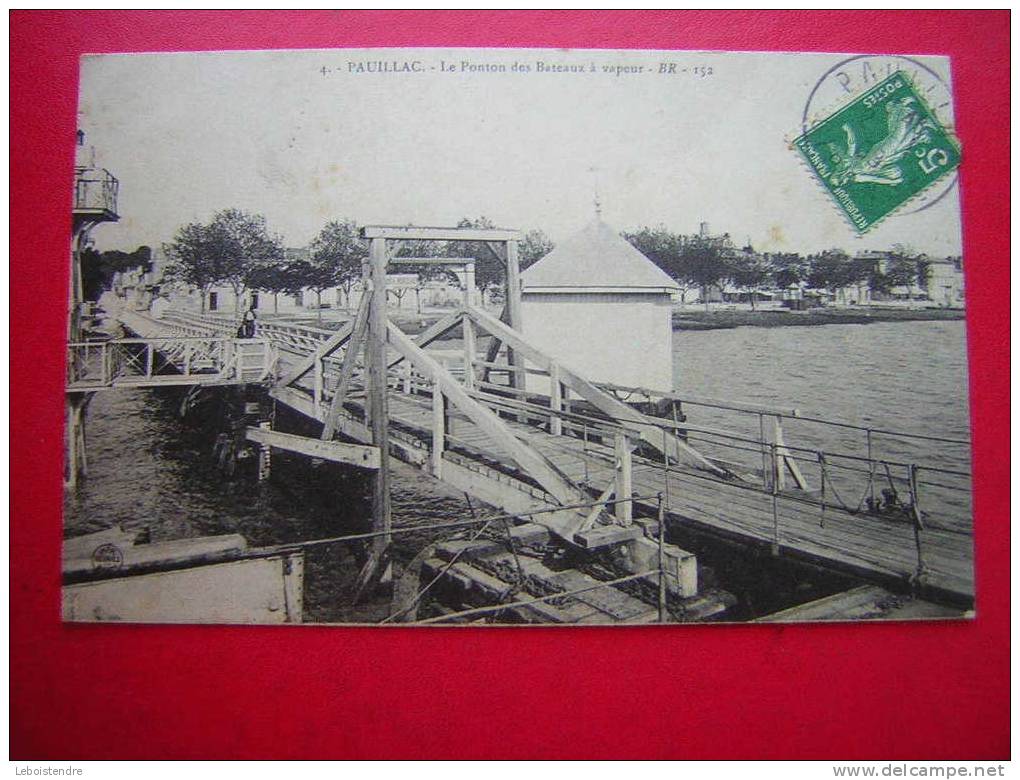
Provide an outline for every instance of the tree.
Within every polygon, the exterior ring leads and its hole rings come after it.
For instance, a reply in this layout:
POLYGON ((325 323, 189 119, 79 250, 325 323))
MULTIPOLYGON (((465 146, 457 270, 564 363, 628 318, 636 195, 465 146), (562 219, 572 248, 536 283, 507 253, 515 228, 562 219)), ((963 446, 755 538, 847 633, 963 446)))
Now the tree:
POLYGON ((680 289, 680 305, 684 305, 687 292, 696 287, 697 283, 691 277, 687 263, 688 255, 684 253, 684 240, 682 236, 672 233, 661 225, 655 228, 644 227, 633 233, 621 233, 623 237, 675 281, 680 289))
POLYGON ((555 245, 541 229, 534 229, 527 232, 519 243, 518 252, 519 265, 521 270, 526 269, 551 252, 555 245))
POLYGON ((272 293, 274 314, 278 312, 278 295, 282 293, 294 293, 291 281, 288 277, 288 265, 282 257, 261 262, 255 265, 250 271, 247 278, 247 285, 249 289, 272 293))
POLYGON ((209 289, 220 281, 222 277, 208 227, 199 223, 190 223, 179 227, 172 241, 163 245, 163 249, 170 261, 164 273, 164 280, 171 282, 175 282, 199 289, 201 300, 201 310, 204 314, 209 289))
POLYGON ((244 293, 248 288, 250 275, 260 264, 278 262, 283 258, 282 240, 268 234, 265 217, 231 208, 216 213, 209 227, 213 248, 217 253, 222 275, 220 281, 231 285, 235 298, 235 312, 239 310, 241 300, 244 293))
POLYGON ((307 260, 299 260, 291 265, 290 274, 303 282, 302 286, 315 291, 317 299, 317 320, 321 322, 321 295, 323 290, 336 286, 344 289, 349 303, 350 289, 362 276, 362 264, 368 255, 368 250, 358 233, 357 225, 351 220, 334 220, 325 225, 309 246, 309 256, 307 260))
POLYGON ((209 224, 190 223, 179 228, 173 240, 163 247, 171 261, 165 273, 166 279, 198 288, 202 295, 202 308, 203 312, 208 290, 217 283, 231 285, 235 295, 235 308, 239 307, 241 298, 248 285, 249 275, 258 264, 282 258, 282 241, 268 234, 265 217, 230 208, 216 212, 209 224))
MULTIPOLYGON (((421 315, 423 311, 421 294, 429 281, 436 279, 447 279, 459 285, 456 275, 442 265, 428 264, 411 264, 399 266, 402 272, 416 274, 415 292, 417 313, 421 315)), ((402 241, 394 257, 417 258, 444 257, 445 243, 436 241, 415 239, 402 241)), ((398 292, 393 290, 399 304, 406 290, 402 290, 398 292)))
POLYGON ((743 252, 732 257, 728 264, 727 275, 734 285, 750 292, 752 310, 756 309, 756 298, 759 291, 772 280, 771 270, 760 255, 752 252, 743 252))
POLYGON ((685 240, 681 253, 681 259, 687 278, 700 289, 706 312, 708 308, 708 291, 710 287, 718 285, 728 278, 729 271, 727 247, 711 237, 693 236, 685 240))
POLYGON ((850 275, 855 279, 859 289, 866 281, 868 290, 872 293, 887 293, 890 287, 888 278, 882 271, 880 264, 872 257, 855 257, 851 262, 852 270, 850 275))
POLYGON ((129 253, 118 250, 105 251, 101 253, 90 247, 83 251, 81 261, 83 296, 85 301, 97 301, 104 291, 110 289, 115 274, 135 269, 141 269, 144 274, 152 270, 152 249, 144 245, 129 253))
POLYGON ((860 270, 852 268, 849 256, 841 249, 830 249, 816 255, 809 256, 808 261, 809 265, 806 279, 810 287, 818 289, 825 289, 835 296, 838 290, 842 289, 856 282, 860 270))
POLYGON ((888 254, 885 274, 890 287, 902 287, 909 288, 919 280, 919 265, 922 257, 909 248, 900 244, 895 244, 888 254))
MULTIPOLYGON (((475 259, 475 277, 476 285, 483 294, 490 288, 502 288, 506 275, 505 257, 497 257, 486 242, 472 241, 451 241, 446 243, 444 254, 448 257, 469 257, 475 259)), ((484 216, 480 216, 474 219, 462 218, 455 227, 462 228, 491 229, 495 227, 491 220, 484 216)))
POLYGON ((931 268, 932 262, 927 256, 922 254, 916 258, 916 264, 917 284, 919 288, 925 292, 926 295, 930 300, 931 292, 929 288, 931 268))
POLYGON ((805 280, 807 273, 806 260, 798 253, 775 253, 767 256, 767 261, 770 265, 772 277, 776 286, 785 289, 791 286, 798 286, 805 280))

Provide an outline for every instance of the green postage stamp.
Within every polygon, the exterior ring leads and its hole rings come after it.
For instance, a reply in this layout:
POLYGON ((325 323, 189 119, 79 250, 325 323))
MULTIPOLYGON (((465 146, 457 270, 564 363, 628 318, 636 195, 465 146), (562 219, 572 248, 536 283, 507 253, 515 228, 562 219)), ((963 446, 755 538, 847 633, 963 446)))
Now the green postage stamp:
POLYGON ((794 141, 795 146, 858 232, 865 233, 902 205, 957 168, 960 162, 959 146, 948 130, 941 125, 905 73, 897 71, 810 129, 794 141))

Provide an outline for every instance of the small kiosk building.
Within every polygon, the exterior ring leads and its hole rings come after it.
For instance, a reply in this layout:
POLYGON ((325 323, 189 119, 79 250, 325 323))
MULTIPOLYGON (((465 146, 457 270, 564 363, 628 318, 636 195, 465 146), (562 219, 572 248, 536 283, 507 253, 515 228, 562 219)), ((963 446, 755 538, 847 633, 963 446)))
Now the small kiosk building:
MULTIPOLYGON (((669 391, 673 389, 672 334, 672 300, 679 288, 673 280, 597 216, 584 230, 563 242, 521 274, 523 332, 526 340, 591 381, 669 391)), ((547 378, 529 374, 527 386, 530 392, 549 393, 547 378)))

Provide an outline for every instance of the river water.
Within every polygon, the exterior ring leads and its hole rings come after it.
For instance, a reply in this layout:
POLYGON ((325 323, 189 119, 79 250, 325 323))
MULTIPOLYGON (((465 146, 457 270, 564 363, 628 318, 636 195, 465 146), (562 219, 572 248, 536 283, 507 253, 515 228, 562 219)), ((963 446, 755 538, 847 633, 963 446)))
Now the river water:
MULTIPOLYGON (((877 465, 876 492, 891 482, 904 493, 908 464, 917 464, 920 502, 938 514, 941 523, 962 531, 970 527, 971 510, 968 473, 970 469, 969 416, 964 321, 914 321, 832 326, 763 328, 749 327, 709 331, 678 331, 674 333, 675 386, 679 395, 747 402, 799 412, 802 418, 834 420, 872 430, 870 455, 890 465, 877 465), (884 430, 950 440, 936 441, 889 435, 884 430)), ((867 470, 868 442, 867 431, 822 424, 808 419, 784 419, 783 436, 810 485, 818 489, 820 472, 816 452, 825 451, 831 480, 844 490, 846 502, 858 506, 867 476, 853 469, 867 470)), ((772 418, 688 405, 684 409, 692 425, 738 432, 758 442, 764 425, 766 440, 772 440, 772 418)), ((761 467, 760 445, 728 441, 747 450, 709 445, 705 436, 702 446, 706 453, 761 467)))
MULTIPOLYGON (((244 468, 239 479, 226 479, 213 466, 211 433, 179 419, 180 393, 173 391, 113 391, 97 393, 86 415, 89 475, 65 501, 65 535, 72 536, 121 524, 127 529, 148 528, 153 541, 227 533, 242 533, 252 546, 311 540, 366 530, 369 508, 367 480, 359 473, 274 452, 274 479, 260 486, 244 468)), ((811 327, 752 328, 674 333, 676 388, 681 394, 798 408, 802 415, 841 419, 850 423, 958 439, 969 439, 963 322, 901 322, 811 327)), ((385 603, 350 608, 343 595, 351 586, 360 552, 355 546, 326 545, 309 548, 306 565, 306 621, 371 620, 385 614, 385 603)), ((394 525, 424 524, 444 518, 461 519, 478 510, 456 494, 437 493, 427 477, 399 472, 393 483, 394 525)), ((875 436, 875 454, 954 469, 969 467, 969 447, 924 441, 904 443, 875 436)), ((798 421, 784 423, 788 444, 843 452, 863 451, 863 433, 798 421)), ((757 416, 686 406, 690 425, 725 428, 753 437, 760 427, 757 416)), ((955 508, 950 523, 969 525, 969 493, 955 489, 946 499, 955 508)), ((400 540, 397 558, 407 562, 431 537, 400 540)), ((305 422, 280 410, 276 427, 297 432, 305 422)), ((810 457, 804 458, 804 475, 813 480, 810 457)), ((757 454, 741 451, 738 455, 753 465, 757 454)))

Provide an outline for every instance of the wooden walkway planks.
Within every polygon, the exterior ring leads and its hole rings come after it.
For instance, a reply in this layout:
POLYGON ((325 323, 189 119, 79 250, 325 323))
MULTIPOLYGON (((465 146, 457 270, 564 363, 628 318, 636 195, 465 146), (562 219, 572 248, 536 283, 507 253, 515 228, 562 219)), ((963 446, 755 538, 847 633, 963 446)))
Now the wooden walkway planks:
MULTIPOLYGON (((672 467, 668 472, 649 464, 635 463, 632 489, 639 495, 664 494, 667 512, 672 521, 752 543, 771 545, 777 543, 781 551, 813 563, 882 580, 907 580, 917 572, 918 561, 913 529, 909 522, 849 512, 838 507, 827 507, 823 524, 821 507, 782 494, 775 499, 779 522, 777 528, 773 513, 773 497, 768 493, 724 481, 706 474, 672 467)), ((614 480, 613 448, 569 436, 554 436, 536 427, 504 420, 516 435, 552 462, 570 480, 597 495, 614 480)), ((921 533, 925 586, 971 600, 974 593, 972 536, 933 529, 921 533)), ((454 413, 451 417, 449 445, 481 464, 494 463, 511 474, 517 469, 508 453, 493 445, 488 436, 468 420, 454 413)), ((388 400, 391 419, 427 448, 431 438, 431 401, 391 390, 388 400)), ((353 385, 347 401, 351 406, 363 407, 363 388, 353 385)), ((308 377, 297 384, 310 388, 308 377)), ((293 358, 281 353, 281 364, 293 358)))
MULTIPOLYGON (((672 469, 667 473, 651 465, 636 465, 633 480, 635 494, 644 495, 664 494, 667 512, 674 521, 691 522, 712 530, 766 544, 777 542, 781 549, 816 563, 860 574, 903 580, 915 575, 918 563, 913 527, 906 521, 849 512, 837 507, 827 507, 823 525, 821 508, 782 494, 776 498, 779 523, 777 537, 771 495, 709 476, 672 469)), ((613 480, 612 449, 568 436, 553 436, 541 430, 510 422, 510 429, 558 466, 573 482, 587 482, 596 493, 613 480)), ((972 540, 969 535, 928 529, 921 535, 926 585, 971 599, 974 593, 972 540)), ((458 436, 486 447, 485 436, 470 432, 470 423, 464 422, 458 436)), ((390 406, 395 419, 400 419, 401 401, 390 406)))

